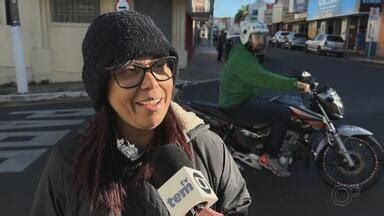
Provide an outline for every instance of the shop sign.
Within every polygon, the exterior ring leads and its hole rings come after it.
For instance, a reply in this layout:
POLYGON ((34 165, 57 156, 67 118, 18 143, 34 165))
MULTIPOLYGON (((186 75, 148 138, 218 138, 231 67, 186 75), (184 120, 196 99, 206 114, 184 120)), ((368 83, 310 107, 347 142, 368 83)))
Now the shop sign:
POLYGON ((302 13, 307 11, 307 4, 308 0, 290 0, 289 3, 289 7, 288 9, 289 13, 302 13))
POLYGON ((338 16, 344 16, 357 13, 359 12, 360 4, 360 0, 309 0, 308 3, 307 18, 308 20, 312 20, 328 18, 338 16))
POLYGON ((382 3, 382 0, 362 0, 362 4, 378 4, 382 3))

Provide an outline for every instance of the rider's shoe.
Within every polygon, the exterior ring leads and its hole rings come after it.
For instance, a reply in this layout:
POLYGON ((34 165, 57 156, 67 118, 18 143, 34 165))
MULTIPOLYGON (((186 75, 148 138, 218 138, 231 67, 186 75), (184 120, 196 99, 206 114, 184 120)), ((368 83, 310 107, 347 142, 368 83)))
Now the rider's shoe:
POLYGON ((265 154, 259 158, 259 161, 260 165, 267 169, 268 169, 274 174, 280 177, 288 177, 290 176, 290 172, 281 164, 278 158, 271 158, 269 155, 265 154))

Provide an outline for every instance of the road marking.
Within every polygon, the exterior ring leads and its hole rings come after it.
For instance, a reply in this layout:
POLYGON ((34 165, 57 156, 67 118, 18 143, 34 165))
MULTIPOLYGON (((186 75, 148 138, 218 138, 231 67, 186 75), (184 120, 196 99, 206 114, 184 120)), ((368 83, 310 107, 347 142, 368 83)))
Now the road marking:
POLYGON ((45 152, 49 149, 35 149, 33 150, 20 150, 4 151, 0 151, 0 158, 5 158, 5 162, 4 160, 0 165, 0 173, 10 173, 21 172, 25 170, 28 166, 45 152))
POLYGON ((42 131, 20 132, 0 132, 0 147, 4 148, 5 147, 25 147, 46 146, 53 146, 59 141, 67 134, 71 131, 69 130, 63 130, 61 131, 42 131), (17 141, 7 141, 7 139, 9 140, 16 139, 20 139, 17 141))
POLYGON ((0 121, 0 130, 10 130, 9 132, 1 131, 0 134, 0 173, 13 173, 22 172, 52 146, 53 146, 67 135, 75 125, 78 125, 82 123, 86 117, 94 114, 94 110, 90 108, 79 108, 77 109, 59 109, 24 111, 10 112, 9 115, 25 115, 25 117, 20 120, 0 121), (36 131, 13 131, 11 130, 27 129, 36 128, 36 131), (66 130, 55 130, 55 127, 64 127, 69 128, 66 130), (58 119, 56 118, 69 118, 74 117, 78 119, 58 119), (22 149, 5 149, 3 148, 24 148, 22 149), (54 118, 48 120, 40 118, 54 118), (42 128, 49 128, 46 130, 40 129, 42 128), (80 120, 79 117, 83 117, 80 120))
POLYGON ((33 128, 51 127, 66 126, 78 125, 82 123, 85 119, 75 119, 71 120, 25 120, 5 121, 0 121, 0 130, 18 129, 33 128))
POLYGON ((10 115, 29 114, 31 114, 28 116, 24 118, 26 119, 47 118, 70 117, 85 116, 89 116, 94 114, 94 110, 91 108, 81 108, 77 109, 64 109, 44 110, 24 111, 11 112, 10 115))

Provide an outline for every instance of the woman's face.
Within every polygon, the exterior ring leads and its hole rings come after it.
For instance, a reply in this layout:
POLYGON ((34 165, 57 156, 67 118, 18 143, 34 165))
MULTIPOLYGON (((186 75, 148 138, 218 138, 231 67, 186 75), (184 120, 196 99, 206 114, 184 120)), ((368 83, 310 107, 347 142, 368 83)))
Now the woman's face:
MULTIPOLYGON (((119 117, 119 121, 129 127, 133 127, 134 129, 145 130, 151 130, 157 127, 163 120, 168 110, 171 100, 173 88, 173 79, 169 79, 165 81, 160 81, 156 80, 153 74, 148 71, 144 73, 144 77, 142 83, 135 87, 131 88, 122 88, 121 85, 125 86, 124 82, 129 83, 133 79, 126 75, 113 75, 109 81, 108 86, 108 101, 119 117)), ((136 71, 134 65, 141 67, 141 68, 150 67, 156 62, 158 62, 157 59, 147 58, 144 59, 136 60, 131 63, 132 67, 128 66, 128 70, 136 71)), ((172 73, 171 69, 169 68, 167 64, 160 64, 164 66, 164 73, 172 73)), ((154 67, 151 68, 155 71, 154 67)))

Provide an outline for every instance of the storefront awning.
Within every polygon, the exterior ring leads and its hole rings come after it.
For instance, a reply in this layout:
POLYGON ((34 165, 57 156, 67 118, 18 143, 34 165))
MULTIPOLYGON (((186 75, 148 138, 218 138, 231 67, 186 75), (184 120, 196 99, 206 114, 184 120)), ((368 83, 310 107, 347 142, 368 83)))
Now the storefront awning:
POLYGON ((208 21, 213 14, 213 10, 214 0, 190 0, 188 6, 187 13, 190 15, 193 20, 202 21, 208 21))
POLYGON ((190 13, 190 15, 193 20, 200 21, 208 21, 210 19, 211 13, 203 12, 196 12, 194 13, 190 13))
POLYGON ((306 22, 306 18, 299 18, 301 19, 297 19, 285 21, 283 22, 284 24, 297 23, 302 22, 306 22))
POLYGON ((336 16, 329 17, 325 18, 309 19, 307 19, 307 21, 311 21, 324 20, 338 18, 352 16, 367 15, 369 15, 369 12, 356 12, 358 13, 344 14, 336 16))

